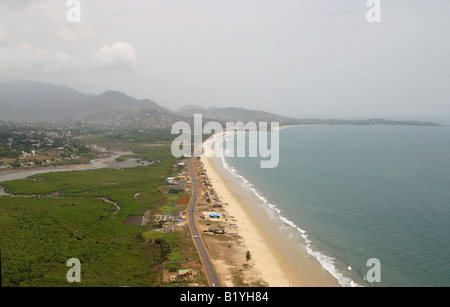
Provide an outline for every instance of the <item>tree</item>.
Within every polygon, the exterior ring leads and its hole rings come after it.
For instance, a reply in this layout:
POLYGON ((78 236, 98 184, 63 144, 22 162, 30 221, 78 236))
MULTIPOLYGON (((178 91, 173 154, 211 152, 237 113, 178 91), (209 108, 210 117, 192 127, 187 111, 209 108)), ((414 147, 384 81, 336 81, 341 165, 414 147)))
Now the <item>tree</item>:
POLYGON ((13 163, 10 164, 13 168, 17 168, 21 166, 21 164, 17 158, 13 163))
POLYGON ((159 238, 154 241, 155 244, 159 244, 160 248, 160 253, 161 259, 162 261, 166 260, 170 253, 171 253, 171 249, 169 243, 165 240, 159 238))
POLYGON ((246 256, 247 263, 249 260, 251 260, 251 255, 250 251, 247 251, 246 256))

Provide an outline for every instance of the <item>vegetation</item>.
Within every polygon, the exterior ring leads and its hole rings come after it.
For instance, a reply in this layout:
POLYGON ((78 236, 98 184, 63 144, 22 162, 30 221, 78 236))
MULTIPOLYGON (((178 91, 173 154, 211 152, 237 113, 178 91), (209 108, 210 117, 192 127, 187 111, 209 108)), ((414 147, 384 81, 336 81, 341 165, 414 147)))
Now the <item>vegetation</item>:
MULTIPOLYGON (((171 155, 168 143, 154 145, 128 141, 126 150, 135 149, 140 158, 156 162, 148 166, 140 166, 124 170, 104 169, 92 171, 80 171, 40 174, 27 179, 4 182, 2 186, 17 197, 0 197, 0 238, 2 273, 2 287, 24 286, 162 286, 161 264, 165 261, 176 261, 190 257, 199 257, 190 252, 193 246, 187 231, 180 233, 156 233, 143 226, 129 225, 124 223, 130 215, 142 215, 147 211, 154 214, 170 203, 176 202, 173 196, 160 192, 166 177, 175 175, 178 170, 175 158, 171 155), (81 283, 69 284, 65 276, 69 269, 66 265, 68 258, 78 258, 81 262, 81 283), (105 199, 117 203, 121 209, 116 213, 116 207, 105 199)), ((170 266, 171 271, 178 266, 170 266)))
POLYGON ((175 136, 170 133, 170 130, 166 129, 151 129, 153 130, 143 132, 139 132, 135 131, 127 133, 114 133, 106 134, 91 136, 90 140, 101 146, 107 146, 111 147, 115 144, 143 144, 147 143, 168 142, 173 140, 175 136))
POLYGON ((46 166, 50 164, 57 165, 69 164, 84 161, 93 158, 93 152, 86 144, 83 137, 86 133, 80 130, 50 126, 45 126, 14 123, 8 123, 0 122, 0 165, 3 167, 10 167, 17 168, 23 166, 46 166))
POLYGON ((159 281, 149 268, 152 262, 148 251, 150 247, 135 236, 119 237, 112 239, 103 239, 117 234, 113 223, 105 223, 101 221, 111 215, 110 208, 100 201, 94 200, 73 198, 61 199, 37 199, 11 198, 7 197, 1 199, 0 212, 0 224, 2 256, 2 286, 77 286, 77 284, 69 284, 66 279, 67 268, 66 263, 69 258, 77 258, 81 260, 82 286, 151 286, 159 281))

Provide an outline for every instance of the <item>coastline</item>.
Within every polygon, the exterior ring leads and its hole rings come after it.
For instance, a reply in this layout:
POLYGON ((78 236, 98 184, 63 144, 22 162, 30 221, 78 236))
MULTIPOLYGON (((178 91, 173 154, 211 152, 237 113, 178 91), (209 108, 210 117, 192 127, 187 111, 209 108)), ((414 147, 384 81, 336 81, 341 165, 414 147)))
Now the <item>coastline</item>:
MULTIPOLYGON (((209 159, 205 152, 201 159, 206 175, 222 202, 230 204, 224 208, 228 216, 233 216, 238 227, 241 241, 247 250, 251 252, 254 265, 261 278, 271 287, 339 287, 339 282, 321 266, 319 262, 300 247, 295 245, 277 229, 276 225, 272 223, 266 211, 258 206, 250 192, 241 187, 236 178, 223 167, 221 158, 214 157, 209 159)), ((213 259, 219 272, 226 277, 227 270, 222 266, 220 261, 213 259)), ((215 140, 211 137, 204 145, 215 140)), ((205 145, 205 149, 210 147, 205 145)))

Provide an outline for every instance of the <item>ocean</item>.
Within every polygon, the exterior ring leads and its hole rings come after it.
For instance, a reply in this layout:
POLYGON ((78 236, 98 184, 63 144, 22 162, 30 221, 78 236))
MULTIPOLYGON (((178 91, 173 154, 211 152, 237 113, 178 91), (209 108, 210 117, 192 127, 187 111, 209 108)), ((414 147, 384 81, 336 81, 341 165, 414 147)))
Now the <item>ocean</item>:
POLYGON ((291 242, 300 246, 311 255, 344 286, 432 287, 450 285, 450 127, 388 126, 297 126, 280 129, 280 162, 276 169, 260 169, 261 158, 223 158, 224 168, 241 181, 242 187, 251 191, 263 210, 267 211, 272 221, 291 242), (374 265, 369 259, 375 259, 379 262, 374 265))

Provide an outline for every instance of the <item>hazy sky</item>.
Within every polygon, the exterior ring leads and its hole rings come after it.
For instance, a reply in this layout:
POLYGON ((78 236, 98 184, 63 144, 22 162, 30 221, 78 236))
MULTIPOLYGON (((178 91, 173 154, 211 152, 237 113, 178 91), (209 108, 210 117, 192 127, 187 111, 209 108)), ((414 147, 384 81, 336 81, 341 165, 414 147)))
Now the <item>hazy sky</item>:
POLYGON ((139 99, 148 98, 172 110, 187 104, 203 106, 238 106, 296 117, 348 118, 373 117, 398 118, 426 118, 450 115, 450 0, 381 0, 381 23, 367 22, 367 0, 108 0, 81 0, 81 23, 69 23, 66 17, 68 11, 67 0, 0 0, 0 81, 9 81, 21 79, 67 85, 85 93, 99 94, 108 90, 117 90, 139 99))

